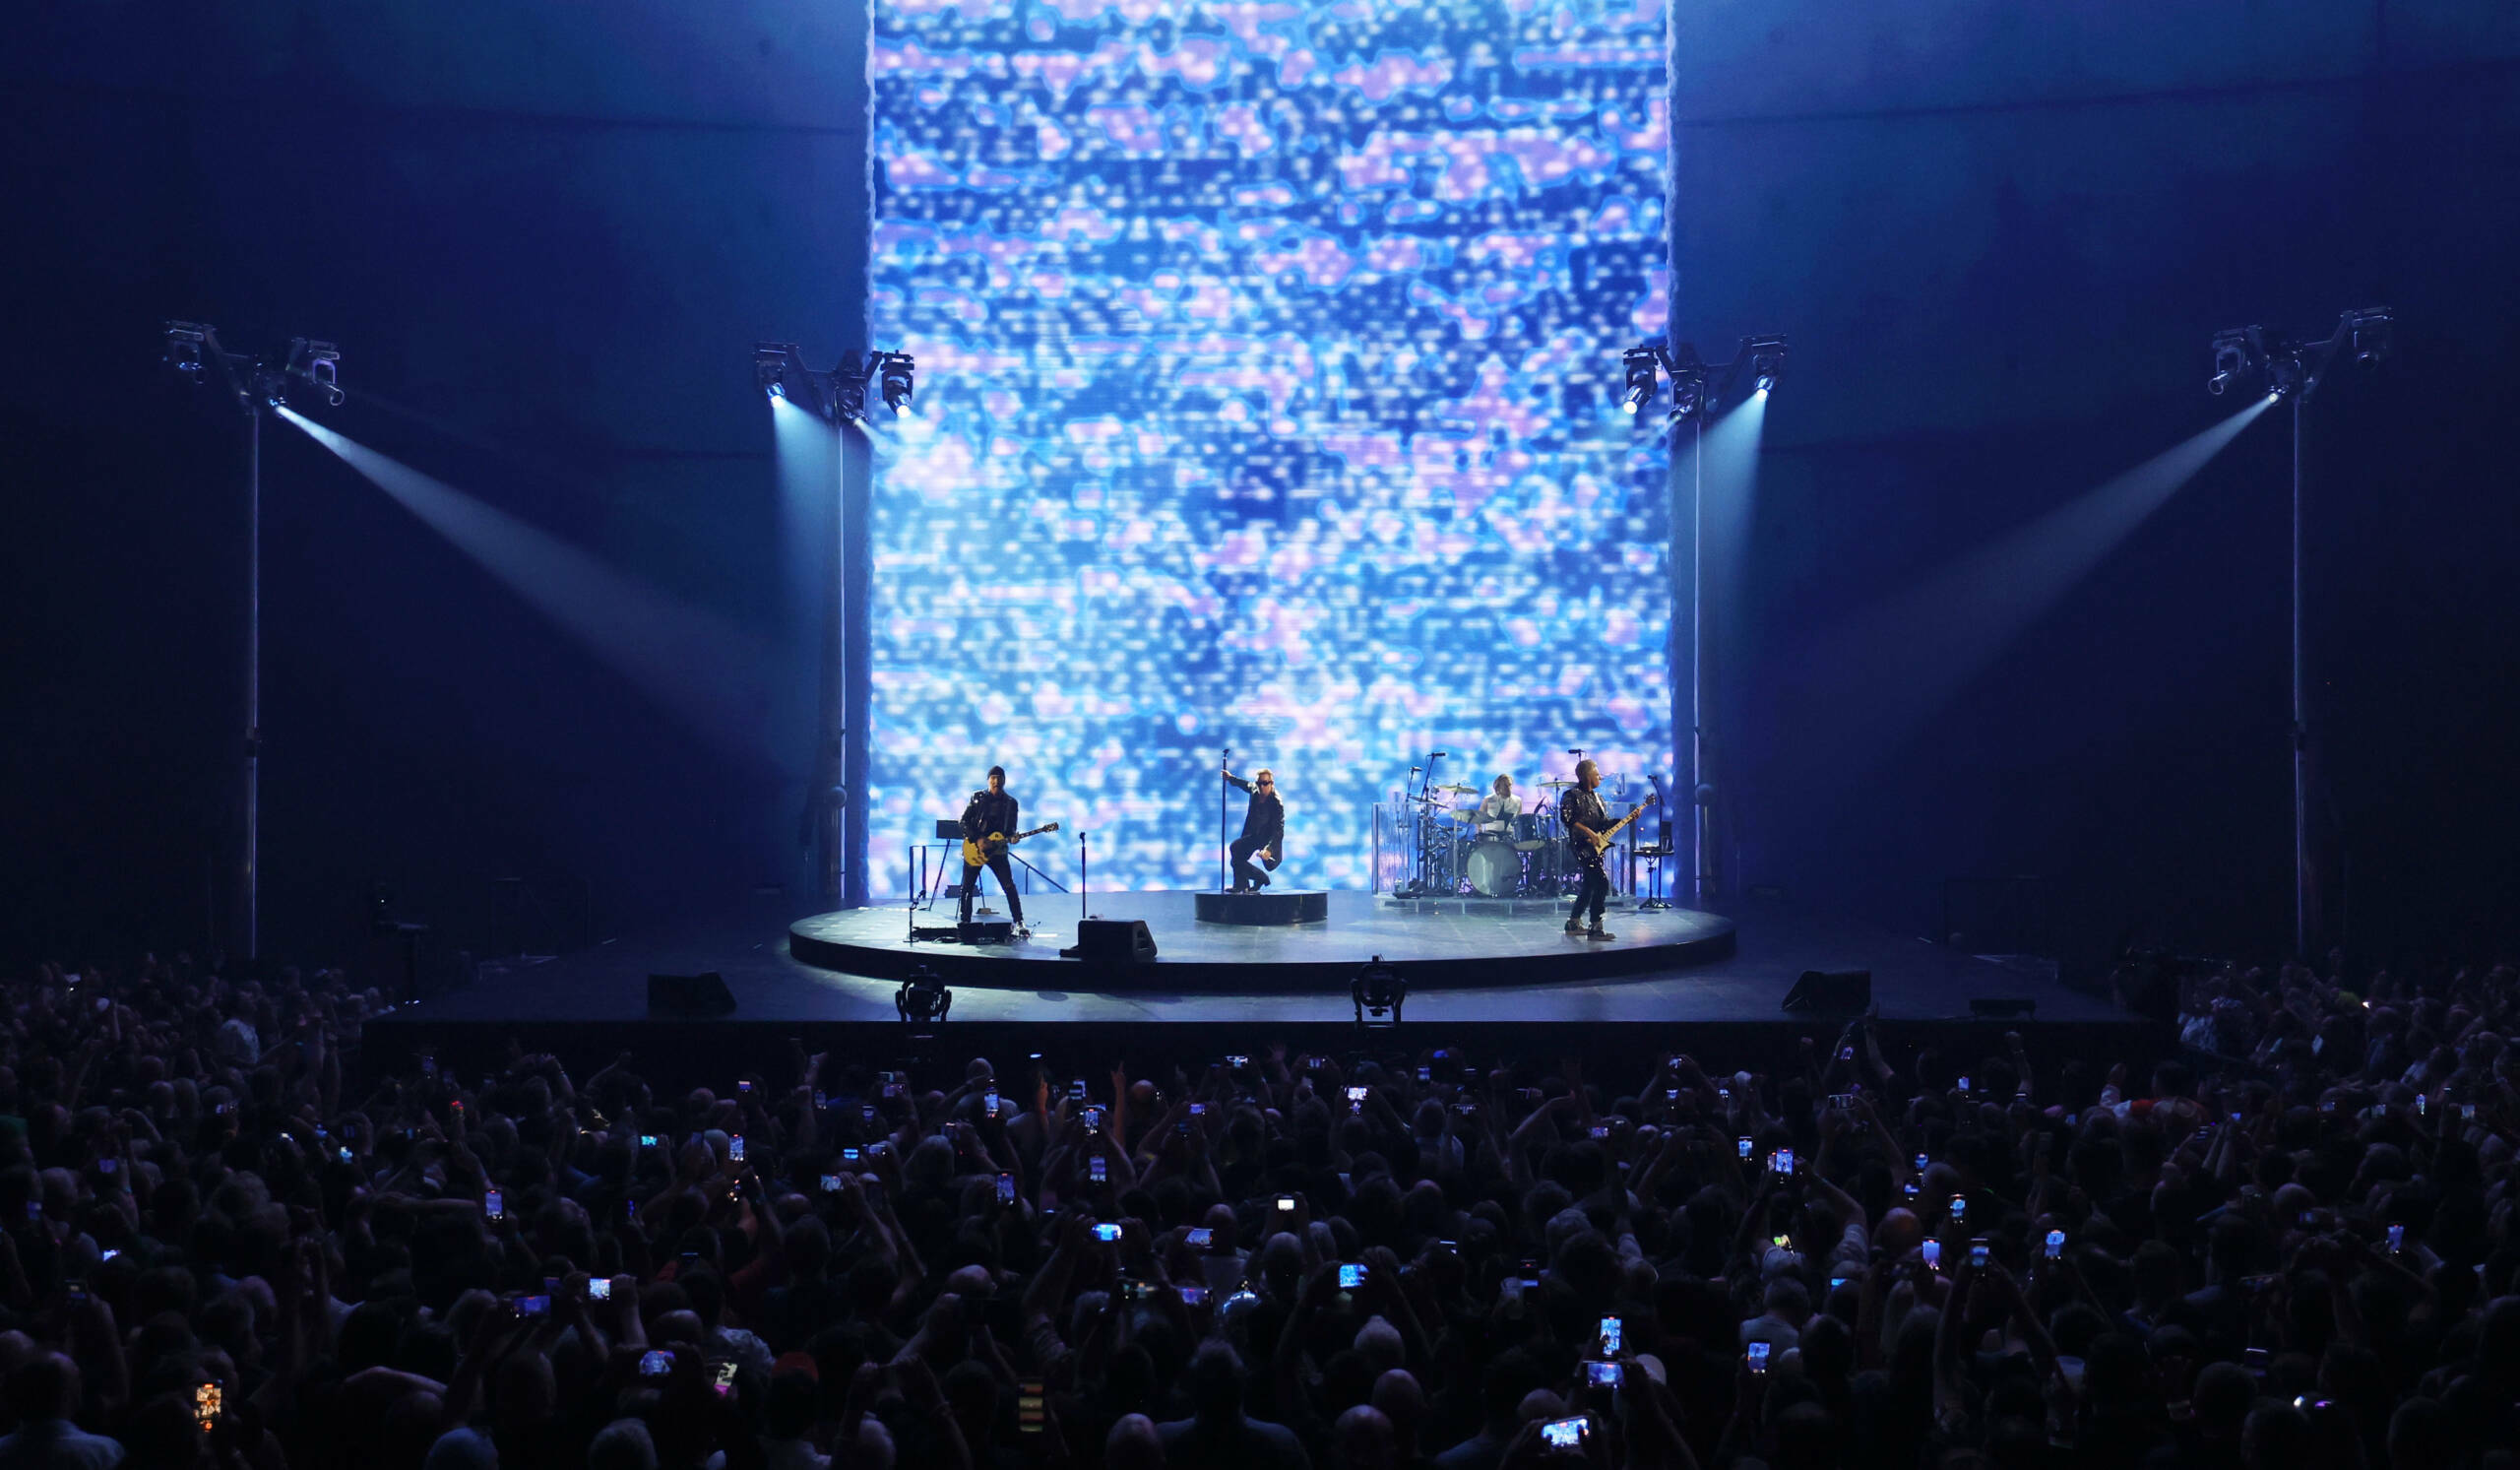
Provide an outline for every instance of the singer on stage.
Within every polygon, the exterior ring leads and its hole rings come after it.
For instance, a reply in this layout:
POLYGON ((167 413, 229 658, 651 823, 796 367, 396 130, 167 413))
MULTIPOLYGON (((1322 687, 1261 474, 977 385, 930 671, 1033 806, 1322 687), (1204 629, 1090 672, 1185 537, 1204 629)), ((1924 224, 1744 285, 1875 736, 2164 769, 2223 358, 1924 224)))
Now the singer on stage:
MULTIPOLYGON (((1020 803, 1007 790, 1006 776, 1002 767, 993 766, 987 771, 987 789, 975 792, 960 820, 966 840, 982 844, 986 870, 995 876, 1007 900, 1012 921, 1019 930, 1030 933, 1025 927, 1022 907, 1004 847, 988 842, 992 836, 1019 834, 1020 803)), ((979 874, 985 869, 966 860, 961 894, 961 923, 969 925, 979 874)))
POLYGON ((1226 783, 1250 795, 1242 834, 1230 844, 1234 879, 1233 892, 1251 892, 1270 885, 1268 873, 1250 861, 1254 853, 1265 851, 1269 867, 1275 868, 1283 860, 1284 810, 1270 770, 1262 767, 1249 782, 1233 775, 1228 769, 1223 774, 1226 783))

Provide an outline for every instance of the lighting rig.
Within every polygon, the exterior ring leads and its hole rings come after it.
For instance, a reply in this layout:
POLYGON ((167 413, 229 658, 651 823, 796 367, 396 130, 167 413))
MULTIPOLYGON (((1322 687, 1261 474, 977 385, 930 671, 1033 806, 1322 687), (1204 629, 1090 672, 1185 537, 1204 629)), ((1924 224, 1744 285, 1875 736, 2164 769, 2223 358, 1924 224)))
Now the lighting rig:
POLYGON ((1784 334, 1764 334, 1742 337, 1731 361, 1711 364, 1703 361, 1693 344, 1657 338, 1625 350, 1621 357, 1626 382, 1623 404, 1626 413, 1637 414, 1660 396, 1660 379, 1667 375, 1671 381, 1671 423, 1696 419, 1711 405, 1729 397, 1746 380, 1754 393, 1768 393, 1776 386, 1790 348, 1784 334))
POLYGON ((2327 339, 2312 341, 2269 341, 2263 329, 2255 325, 2218 331, 2211 340, 2213 370, 2205 386, 2212 396, 2263 384, 2268 405, 2289 400, 2292 408, 2291 590, 2291 733, 2296 876, 2296 952, 2305 957, 2316 952, 2319 930, 2310 831, 2309 690, 2304 638, 2303 492, 2306 470, 2306 410, 2309 399, 2340 355, 2370 369, 2390 355, 2394 313, 2385 305, 2344 311, 2327 339))
POLYGON ((2378 306, 2343 312, 2334 331, 2324 340, 2268 342, 2264 329, 2254 325, 2216 332, 2211 343, 2214 370, 2206 385, 2208 393, 2219 397, 2235 387, 2265 383, 2269 398, 2308 397, 2341 352, 2362 365, 2374 365, 2390 353, 2393 314, 2389 307, 2378 306))
POLYGON ((259 824, 261 547, 260 543, 260 439, 262 423, 269 411, 284 406, 294 385, 302 385, 329 406, 339 407, 346 398, 338 380, 339 349, 332 343, 305 338, 291 338, 286 353, 279 358, 230 352, 221 344, 215 328, 207 323, 167 320, 163 325, 163 359, 176 373, 198 386, 215 378, 247 416, 248 569, 245 686, 244 819, 242 948, 248 960, 259 956, 259 824))
POLYGON ((331 407, 339 407, 346 397, 338 380, 339 349, 333 343, 294 337, 282 358, 228 352, 220 343, 213 325, 169 320, 164 325, 165 360, 179 375, 196 384, 209 381, 212 371, 244 411, 252 415, 284 404, 292 381, 302 383, 331 407))
POLYGON ((794 403, 835 423, 862 421, 866 415, 870 385, 896 415, 912 402, 914 391, 914 359, 907 352, 871 351, 862 355, 846 352, 832 369, 825 371, 808 368, 796 344, 766 342, 755 345, 754 365, 757 383, 768 397, 794 403))
POLYGON ((1707 902, 1715 898, 1722 881, 1714 863, 1714 807, 1716 799, 1704 654, 1705 607, 1703 440, 1709 410, 1732 397, 1746 381, 1753 397, 1763 397, 1777 386, 1789 350, 1787 336, 1773 333, 1740 337, 1731 361, 1706 363, 1692 344, 1658 337, 1622 352, 1625 386, 1622 407, 1633 415, 1660 397, 1661 379, 1667 375, 1672 384, 1668 429, 1674 436, 1684 424, 1699 441, 1691 461, 1689 517, 1691 522, 1691 663, 1689 786, 1693 805, 1690 878, 1692 901, 1707 902))

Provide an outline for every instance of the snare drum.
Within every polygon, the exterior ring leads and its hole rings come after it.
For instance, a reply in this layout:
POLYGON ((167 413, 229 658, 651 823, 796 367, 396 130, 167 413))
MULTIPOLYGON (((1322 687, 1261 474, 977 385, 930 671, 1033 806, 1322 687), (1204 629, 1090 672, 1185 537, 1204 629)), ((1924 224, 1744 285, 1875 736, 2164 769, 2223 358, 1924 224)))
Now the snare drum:
POLYGON ((1522 857, 1512 842, 1501 836, 1483 837, 1472 846, 1465 864, 1465 875, 1474 893, 1488 898, 1511 898, 1519 892, 1522 881, 1522 857))

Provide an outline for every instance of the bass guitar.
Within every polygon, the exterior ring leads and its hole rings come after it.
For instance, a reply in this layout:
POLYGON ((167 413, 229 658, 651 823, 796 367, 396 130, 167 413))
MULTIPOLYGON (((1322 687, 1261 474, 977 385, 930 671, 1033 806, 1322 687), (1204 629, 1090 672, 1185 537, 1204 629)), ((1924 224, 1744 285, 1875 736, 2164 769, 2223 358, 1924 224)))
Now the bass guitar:
POLYGON ((1013 844, 1029 837, 1060 830, 1060 823, 1053 821, 1042 826, 1011 835, 993 833, 982 839, 965 838, 962 848, 964 861, 968 866, 985 866, 991 859, 1013 844))
MULTIPOLYGON (((1619 832, 1637 819, 1646 809, 1659 802, 1659 793, 1649 793, 1634 809, 1607 828, 1597 833, 1592 838, 1593 852, 1597 854, 1605 852, 1611 846, 1619 832)), ((1575 834, 1580 841, 1582 834, 1575 834)))

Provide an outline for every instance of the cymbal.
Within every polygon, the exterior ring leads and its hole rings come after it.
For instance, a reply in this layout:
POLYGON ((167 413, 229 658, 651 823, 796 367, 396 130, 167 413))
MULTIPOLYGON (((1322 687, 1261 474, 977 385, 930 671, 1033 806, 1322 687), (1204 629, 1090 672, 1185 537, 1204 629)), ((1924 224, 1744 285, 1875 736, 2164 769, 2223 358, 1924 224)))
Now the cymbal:
POLYGON ((1479 789, 1460 785, 1439 785, 1432 788, 1433 791, 1467 795, 1476 795, 1479 789))
POLYGON ((1572 780, 1548 780, 1539 784, 1544 788, 1561 788, 1578 786, 1579 782, 1572 780))

